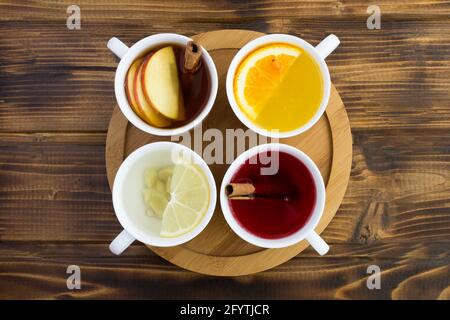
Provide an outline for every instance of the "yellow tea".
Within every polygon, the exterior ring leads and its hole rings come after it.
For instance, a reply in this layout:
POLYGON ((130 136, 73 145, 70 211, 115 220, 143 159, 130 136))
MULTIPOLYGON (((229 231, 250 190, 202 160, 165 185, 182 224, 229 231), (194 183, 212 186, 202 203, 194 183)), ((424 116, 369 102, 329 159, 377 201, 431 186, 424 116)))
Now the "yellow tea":
POLYGON ((320 106, 323 96, 323 82, 319 66, 311 55, 303 49, 293 45, 281 43, 273 43, 261 47, 253 51, 242 61, 237 70, 234 82, 234 91, 236 100, 240 108, 255 125, 267 130, 278 130, 282 132, 292 131, 306 124, 314 115, 320 106))

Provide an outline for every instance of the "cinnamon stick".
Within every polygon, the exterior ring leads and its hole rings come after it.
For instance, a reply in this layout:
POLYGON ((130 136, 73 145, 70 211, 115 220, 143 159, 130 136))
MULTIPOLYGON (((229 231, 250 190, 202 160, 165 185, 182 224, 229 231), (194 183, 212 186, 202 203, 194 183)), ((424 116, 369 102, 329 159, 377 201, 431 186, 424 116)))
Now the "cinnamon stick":
POLYGON ((249 196, 255 193, 255 188, 253 184, 249 183, 231 183, 226 186, 225 190, 226 194, 229 198, 236 197, 249 196))
POLYGON ((287 201, 297 196, 297 191, 295 187, 285 184, 269 183, 271 184, 263 183, 254 184, 250 183, 231 183, 226 186, 225 191, 226 194, 229 199, 240 200, 247 200, 257 198, 279 198, 287 201))
POLYGON ((184 56, 183 72, 192 74, 196 72, 197 72, 201 65, 202 61, 201 59, 202 55, 202 50, 200 46, 194 41, 189 41, 185 49, 184 56))

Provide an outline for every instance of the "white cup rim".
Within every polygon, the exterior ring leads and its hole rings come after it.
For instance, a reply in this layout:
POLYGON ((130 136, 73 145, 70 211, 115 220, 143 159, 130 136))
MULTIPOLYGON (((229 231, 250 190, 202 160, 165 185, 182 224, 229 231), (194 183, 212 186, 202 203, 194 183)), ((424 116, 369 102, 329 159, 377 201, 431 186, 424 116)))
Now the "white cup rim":
POLYGON ((329 71, 325 61, 311 44, 300 38, 292 35, 284 34, 271 34, 262 36, 251 41, 242 47, 234 57, 228 69, 226 81, 226 90, 229 103, 233 111, 240 121, 247 127, 261 135, 273 138, 288 138, 299 134, 308 130, 318 121, 325 111, 329 100, 331 88, 331 81, 329 71), (233 84, 236 70, 243 59, 251 52, 260 47, 270 43, 285 43, 294 45, 300 47, 308 52, 314 59, 321 71, 324 89, 321 103, 315 114, 307 123, 300 127, 290 131, 281 131, 270 130, 260 127, 253 123, 244 113, 240 108, 235 98, 233 84))
POLYGON ((197 116, 189 122, 179 127, 171 128, 159 128, 151 125, 142 120, 133 110, 129 104, 125 91, 124 82, 125 84, 125 78, 129 68, 134 60, 147 50, 153 47, 164 44, 173 44, 186 45, 188 41, 192 41, 192 39, 183 35, 171 33, 160 33, 143 38, 130 47, 119 63, 115 75, 115 82, 114 86, 116 99, 120 109, 126 118, 136 127, 143 131, 154 135, 165 136, 180 135, 190 130, 202 122, 210 112, 214 104, 217 95, 218 87, 218 77, 216 68, 213 60, 205 48, 202 47, 203 58, 210 77, 210 91, 209 96, 203 108, 197 116))
POLYGON ((194 151, 187 147, 177 143, 164 141, 147 144, 133 151, 122 163, 116 175, 113 186, 112 194, 114 210, 117 218, 124 229, 136 239, 146 244, 161 247, 167 247, 179 245, 192 239, 205 229, 212 217, 216 206, 217 194, 215 180, 209 167, 203 159, 194 151), (210 191, 210 202, 206 213, 198 225, 191 231, 178 237, 168 238, 159 237, 155 236, 150 233, 145 233, 137 227, 130 217, 125 207, 120 193, 122 190, 122 184, 126 176, 137 161, 144 156, 156 151, 165 149, 174 150, 174 148, 187 153, 196 164, 200 166, 206 177, 210 191))
POLYGON ((270 143, 253 147, 238 156, 228 169, 224 176, 220 189, 220 203, 223 214, 228 224, 235 233, 244 240, 254 245, 265 248, 281 248, 293 245, 303 240, 315 229, 321 218, 324 210, 326 197, 325 187, 322 176, 318 168, 311 158, 301 151, 289 145, 278 143, 270 143), (230 182, 237 169, 247 160, 255 155, 270 150, 276 150, 281 152, 285 152, 299 159, 309 170, 313 178, 316 189, 316 202, 312 213, 306 224, 302 228, 290 235, 282 238, 272 239, 268 239, 260 237, 246 230, 236 219, 231 211, 225 191, 226 187, 230 182))

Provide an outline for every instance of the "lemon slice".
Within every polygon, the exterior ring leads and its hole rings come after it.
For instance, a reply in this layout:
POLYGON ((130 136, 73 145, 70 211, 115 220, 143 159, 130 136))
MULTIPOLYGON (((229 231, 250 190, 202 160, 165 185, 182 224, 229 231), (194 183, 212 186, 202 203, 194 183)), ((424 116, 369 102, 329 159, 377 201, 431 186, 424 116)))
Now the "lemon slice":
POLYGON ((170 180, 170 200, 165 209, 162 216, 162 224, 160 234, 165 237, 177 237, 190 231, 197 226, 204 216, 208 208, 210 199, 210 192, 206 176, 200 168, 195 164, 181 163, 174 167, 172 176, 170 180))
POLYGON ((270 96, 281 82, 283 77, 294 62, 301 54, 301 49, 292 45, 280 43, 275 43, 260 47, 248 55, 240 64, 237 69, 233 85, 236 100, 239 106, 242 110, 250 119, 255 120, 261 112, 265 102, 270 96))

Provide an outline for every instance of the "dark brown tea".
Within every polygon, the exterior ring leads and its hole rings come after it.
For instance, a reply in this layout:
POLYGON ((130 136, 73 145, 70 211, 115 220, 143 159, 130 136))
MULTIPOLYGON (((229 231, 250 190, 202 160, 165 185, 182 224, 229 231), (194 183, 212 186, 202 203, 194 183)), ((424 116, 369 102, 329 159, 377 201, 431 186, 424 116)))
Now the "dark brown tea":
POLYGON ((152 49, 132 63, 128 71, 125 84, 125 89, 130 106, 141 119, 153 126, 163 128, 169 128, 178 127, 189 122, 197 116, 205 106, 210 92, 210 77, 202 53, 201 48, 194 43, 190 43, 186 46, 169 44, 152 49))
POLYGON ((246 200, 229 198, 229 203, 232 213, 240 225, 249 232, 261 238, 274 239, 286 237, 300 230, 308 221, 314 211, 316 200, 316 186, 312 175, 307 167, 297 158, 285 152, 271 151, 270 157, 274 156, 274 152, 278 153, 279 169, 275 175, 261 175, 261 168, 265 166, 255 157, 249 159, 240 167, 232 178, 230 183, 241 184, 251 184, 256 190, 254 196, 246 200))
POLYGON ((185 122, 189 122, 198 115, 198 114, 205 106, 209 97, 210 91, 210 79, 208 71, 203 58, 200 62, 199 68, 194 73, 183 71, 184 61, 184 57, 183 50, 186 48, 178 47, 174 47, 178 57, 178 69, 184 102, 186 117, 185 122))

